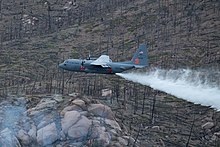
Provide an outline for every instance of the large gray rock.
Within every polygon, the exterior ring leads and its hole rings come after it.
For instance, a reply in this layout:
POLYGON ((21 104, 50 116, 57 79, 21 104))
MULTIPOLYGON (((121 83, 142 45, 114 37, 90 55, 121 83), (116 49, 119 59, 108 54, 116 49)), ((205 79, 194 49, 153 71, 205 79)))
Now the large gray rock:
MULTIPOLYGON (((38 120, 40 119, 37 117, 42 117, 40 116, 44 117, 44 116, 47 112, 51 112, 52 109, 56 109, 57 105, 57 104, 56 100, 50 99, 42 99, 36 106, 36 107, 28 109, 27 112, 28 115, 29 113, 29 116, 37 118, 38 120)), ((39 118, 41 119, 43 118, 39 118)))
POLYGON ((91 137, 95 139, 97 139, 101 136, 99 135, 106 131, 106 128, 97 124, 94 124, 94 120, 92 123, 93 124, 92 128, 92 132, 91 137))
POLYGON ((24 107, 28 101, 28 99, 24 97, 21 97, 16 99, 18 103, 19 106, 23 105, 24 107))
POLYGON ((114 120, 104 118, 100 117, 94 117, 93 119, 93 123, 98 124, 104 126, 108 126, 117 131, 122 131, 120 125, 114 120))
POLYGON ((77 141, 86 140, 87 138, 89 132, 90 134, 89 130, 92 123, 91 124, 91 120, 90 120, 86 117, 85 116, 81 116, 81 118, 73 125, 69 128, 68 133, 68 137, 74 140, 79 140, 77 141))
POLYGON ((26 145, 30 144, 31 141, 29 136, 27 132, 22 129, 20 130, 19 130, 17 134, 17 138, 20 140, 22 145, 26 145))
POLYGON ((108 132, 105 132, 101 133, 98 139, 99 142, 104 146, 108 146, 110 144, 111 138, 110 134, 108 132))
POLYGON ((214 135, 212 136, 210 141, 212 142, 216 142, 217 141, 217 137, 218 136, 214 135))
POLYGON ((7 128, 3 130, 0 132, 0 146, 3 147, 21 147, 21 146, 18 140, 11 131, 11 130, 7 128))
POLYGON ((73 93, 69 94, 69 96, 76 97, 80 94, 78 93, 73 93))
POLYGON ((72 105, 66 107, 62 110, 60 114, 63 115, 68 111, 79 111, 80 112, 86 109, 86 106, 84 101, 79 99, 75 99, 77 100, 73 100, 71 103, 72 105))
POLYGON ((72 101, 72 105, 76 105, 82 108, 83 109, 87 108, 86 107, 85 102, 84 101, 79 99, 76 99, 72 101))
POLYGON ((118 137, 118 142, 124 146, 127 146, 128 144, 128 140, 125 139, 121 137, 118 137))
POLYGON ((26 111, 32 116, 37 114, 35 113, 38 113, 44 111, 44 109, 55 109, 57 106, 57 101, 53 99, 47 98, 45 98, 41 100, 37 105, 37 106, 26 111))
POLYGON ((37 124, 37 129, 42 129, 40 128, 44 127, 49 124, 53 122, 54 121, 54 117, 52 113, 48 114, 47 114, 40 120, 38 126, 37 124))
POLYGON ((56 118, 55 117, 59 115, 56 111, 52 110, 55 109, 56 109, 57 105, 57 101, 53 99, 49 98, 45 99, 43 99, 38 103, 36 107, 28 109, 27 112, 28 116, 31 117, 31 118, 34 122, 38 129, 39 129, 45 126, 50 123, 55 121, 56 118))
POLYGON ((220 137, 220 130, 219 132, 215 132, 214 135, 217 135, 215 136, 220 137))
POLYGON ((105 124, 109 125, 114 129, 118 131, 122 131, 120 126, 119 125, 115 120, 106 119, 104 120, 105 124))
POLYGON ((53 98, 56 102, 60 102, 64 101, 62 95, 56 94, 54 96, 53 94, 53 98))
POLYGON ((103 118, 112 119, 114 119, 114 115, 110 108, 109 107, 102 104, 92 104, 88 107, 88 111, 92 113, 97 116, 99 116, 103 118))
POLYGON ((134 144, 135 140, 135 139, 130 136, 122 136, 122 138, 126 139, 126 141, 127 139, 130 144, 134 144))
POLYGON ((40 145, 44 146, 49 145, 53 143, 59 138, 57 130, 55 123, 52 123, 44 127, 37 131, 37 141, 40 145))
POLYGON ((70 105, 72 106, 68 106, 63 109, 60 113, 60 115, 63 115, 61 116, 65 115, 66 112, 71 111, 78 111, 78 112, 82 111, 81 107, 80 107, 76 105, 70 105))
POLYGON ((32 109, 36 111, 37 110, 41 110, 47 108, 56 108, 57 101, 53 99, 52 99, 47 98, 43 99, 39 102, 35 108, 32 109))
POLYGON ((49 124, 47 121, 43 120, 38 124, 37 129, 40 129, 44 127, 49 124))
POLYGON ((214 123, 212 122, 208 122, 202 125, 203 130, 204 129, 212 129, 210 128, 214 127, 214 123))
POLYGON ((61 120, 62 130, 64 133, 65 134, 67 134, 68 129, 72 126, 78 121, 79 121, 79 120, 81 117, 80 113, 76 111, 70 111, 66 112, 63 119, 61 120))
POLYGON ((37 127, 33 124, 32 123, 31 128, 28 132, 28 134, 31 138, 32 140, 36 140, 37 136, 37 127))
POLYGON ((93 125, 92 134, 92 138, 96 139, 96 140, 98 143, 99 144, 103 146, 105 146, 109 145, 111 140, 111 136, 109 132, 107 132, 105 127, 97 125, 95 125, 94 127, 93 125))

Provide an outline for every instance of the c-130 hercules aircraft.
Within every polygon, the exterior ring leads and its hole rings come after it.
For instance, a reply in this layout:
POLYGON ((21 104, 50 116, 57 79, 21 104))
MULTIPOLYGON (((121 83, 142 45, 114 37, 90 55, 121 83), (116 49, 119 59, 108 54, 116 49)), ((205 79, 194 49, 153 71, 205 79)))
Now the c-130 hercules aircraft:
POLYGON ((141 44, 136 52, 133 57, 131 61, 119 62, 112 62, 112 60, 106 55, 101 55, 99 58, 95 59, 68 59, 63 62, 64 63, 59 64, 59 68, 61 68, 65 70, 78 72, 95 73, 106 74, 110 74, 121 73, 121 72, 135 68, 143 68, 148 66, 147 50, 147 46, 145 44, 141 44))

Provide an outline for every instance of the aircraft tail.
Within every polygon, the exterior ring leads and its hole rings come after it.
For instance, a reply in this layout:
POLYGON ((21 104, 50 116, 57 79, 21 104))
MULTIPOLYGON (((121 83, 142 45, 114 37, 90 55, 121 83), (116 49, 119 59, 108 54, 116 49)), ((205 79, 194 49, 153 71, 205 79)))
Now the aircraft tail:
POLYGON ((147 45, 145 44, 141 44, 134 55, 131 61, 135 66, 136 68, 140 68, 148 66, 148 56, 147 45))

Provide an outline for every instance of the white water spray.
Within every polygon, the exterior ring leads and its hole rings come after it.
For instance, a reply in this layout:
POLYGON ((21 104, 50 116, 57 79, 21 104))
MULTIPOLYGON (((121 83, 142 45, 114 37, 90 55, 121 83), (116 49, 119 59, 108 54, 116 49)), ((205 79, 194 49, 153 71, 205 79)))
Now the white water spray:
POLYGON ((186 100, 190 101, 194 103, 212 107, 218 109, 216 110, 220 111, 220 90, 219 83, 218 79, 219 73, 211 75, 209 72, 200 71, 200 72, 187 69, 175 70, 167 70, 157 69, 152 71, 144 73, 134 73, 136 72, 128 73, 118 73, 117 75, 122 77, 128 80, 152 87, 154 89, 166 92, 167 93, 186 100), (217 75, 217 77, 213 77, 213 75, 217 75))

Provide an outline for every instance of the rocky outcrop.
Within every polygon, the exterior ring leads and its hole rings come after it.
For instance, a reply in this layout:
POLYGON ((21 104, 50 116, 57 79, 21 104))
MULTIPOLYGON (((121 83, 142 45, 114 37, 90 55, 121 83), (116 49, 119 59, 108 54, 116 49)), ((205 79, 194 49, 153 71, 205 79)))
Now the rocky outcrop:
POLYGON ((75 111, 69 111, 71 112, 66 112, 64 116, 64 117, 61 122, 62 122, 62 130, 66 135, 70 127, 74 125, 80 118, 81 117, 79 112, 75 111))
POLYGON ((21 147, 20 143, 12 131, 8 128, 5 129, 0 132, 0 146, 15 147, 21 147))
POLYGON ((59 136, 58 135, 57 129, 55 123, 51 123, 53 124, 50 124, 42 128, 37 131, 37 142, 42 146, 44 146, 49 145, 53 143, 57 140, 59 136))
POLYGON ((17 135, 18 141, 19 139, 22 145, 27 145, 31 143, 30 137, 27 132, 22 129, 18 131, 17 135))
POLYGON ((114 115, 110 108, 109 107, 102 104, 92 104, 88 107, 88 111, 92 113, 97 116, 104 118, 110 119, 114 119, 114 115))
POLYGON ((91 120, 90 120, 86 117, 85 116, 81 116, 79 120, 73 125, 69 128, 68 133, 68 137, 74 140, 83 141, 81 140, 86 140, 89 134, 89 129, 91 125, 91 120))
MULTIPOLYGON (((95 145, 102 146, 114 145, 123 146, 127 145, 130 139, 129 137, 127 138, 122 137, 125 132, 123 132, 119 124, 115 120, 114 114, 109 107, 102 104, 97 104, 91 103, 90 99, 76 99, 72 96, 68 98, 72 98, 70 102, 67 98, 66 103, 60 94, 53 96, 48 96, 40 100, 36 106, 29 109, 25 111, 21 111, 18 115, 19 117, 15 119, 13 127, 2 130, 0 134, 0 146, 43 146, 63 146, 71 142, 72 146, 82 146, 84 145, 91 146, 95 145)), ((27 100, 24 98, 20 100, 20 104, 27 100)), ((26 109, 26 104, 23 105, 24 110, 26 109)))
POLYGON ((207 130, 208 129, 212 129, 210 128, 214 127, 214 123, 212 122, 208 122, 204 124, 203 123, 202 128, 207 130))

